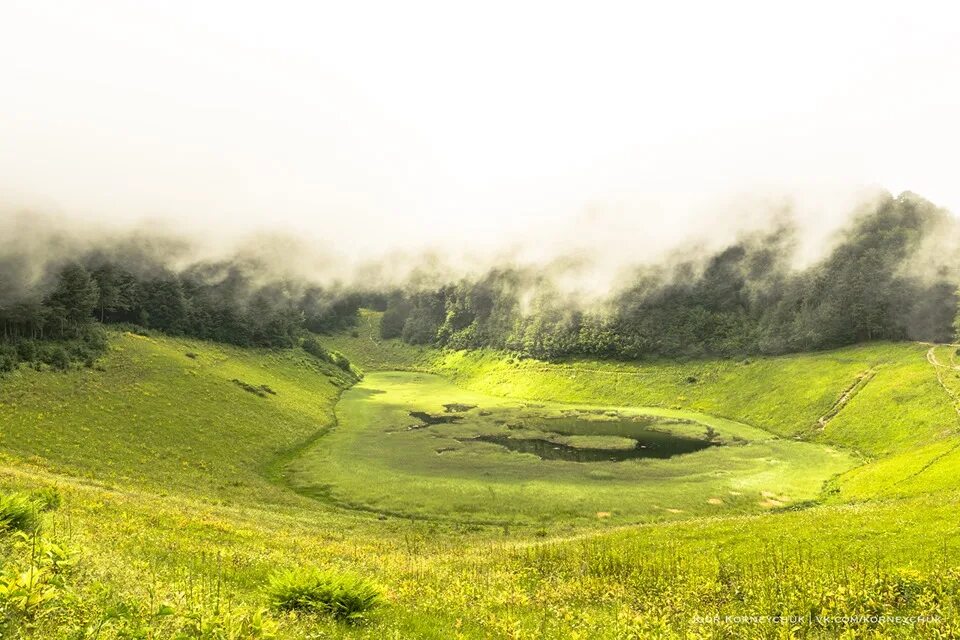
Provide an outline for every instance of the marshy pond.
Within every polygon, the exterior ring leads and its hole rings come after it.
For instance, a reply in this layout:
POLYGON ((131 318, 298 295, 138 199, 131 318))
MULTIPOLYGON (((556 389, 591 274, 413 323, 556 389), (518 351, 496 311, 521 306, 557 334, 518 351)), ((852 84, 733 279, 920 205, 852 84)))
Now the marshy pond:
POLYGON ((633 441, 633 446, 618 448, 575 446, 542 438, 516 438, 509 435, 483 434, 468 438, 456 438, 461 442, 483 442, 492 443, 516 452, 532 454, 543 460, 559 460, 577 462, 616 462, 635 459, 651 458, 664 459, 679 455, 696 452, 718 444, 710 440, 684 437, 653 430, 646 430, 641 433, 625 439, 633 441))
POLYGON ((774 495, 783 504, 817 495, 826 479, 852 465, 848 454, 821 445, 783 438, 744 423, 684 409, 634 406, 604 406, 566 402, 562 396, 550 401, 510 397, 508 385, 497 390, 502 396, 464 388, 443 377, 425 372, 369 372, 361 382, 345 391, 336 408, 336 424, 286 465, 285 476, 294 488, 311 497, 367 513, 468 523, 542 524, 550 522, 622 523, 764 509, 764 495, 774 495))

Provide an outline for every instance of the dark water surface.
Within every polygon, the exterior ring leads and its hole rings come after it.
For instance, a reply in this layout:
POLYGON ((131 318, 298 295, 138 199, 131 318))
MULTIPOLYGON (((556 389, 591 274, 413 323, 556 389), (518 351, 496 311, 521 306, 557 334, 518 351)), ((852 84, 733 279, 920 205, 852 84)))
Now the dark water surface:
POLYGON ((462 442, 480 441, 492 443, 514 451, 533 454, 544 460, 560 460, 578 462, 589 462, 620 461, 645 458, 664 459, 679 455, 696 452, 718 444, 708 440, 678 436, 656 430, 644 430, 638 433, 636 429, 630 437, 636 442, 636 447, 628 449, 611 449, 576 447, 543 439, 529 439, 513 438, 506 435, 483 435, 470 438, 457 438, 462 442))

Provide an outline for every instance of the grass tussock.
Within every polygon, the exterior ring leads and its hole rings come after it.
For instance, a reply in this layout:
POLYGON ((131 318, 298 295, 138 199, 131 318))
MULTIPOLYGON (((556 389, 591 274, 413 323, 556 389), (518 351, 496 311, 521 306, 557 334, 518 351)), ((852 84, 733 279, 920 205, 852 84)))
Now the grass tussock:
POLYGON ((283 572, 272 577, 267 588, 268 596, 272 607, 280 611, 291 611, 328 615, 338 620, 353 623, 361 622, 367 619, 371 613, 385 603, 382 591, 376 584, 362 577, 333 571, 301 570, 283 572))
POLYGON ((0 531, 13 531, 32 532, 38 529, 40 525, 40 512, 42 505, 29 495, 18 493, 0 495, 0 531))
POLYGON ((234 379, 231 381, 245 391, 264 398, 270 395, 276 395, 276 391, 267 385, 263 384, 259 385, 253 385, 238 379, 234 379))

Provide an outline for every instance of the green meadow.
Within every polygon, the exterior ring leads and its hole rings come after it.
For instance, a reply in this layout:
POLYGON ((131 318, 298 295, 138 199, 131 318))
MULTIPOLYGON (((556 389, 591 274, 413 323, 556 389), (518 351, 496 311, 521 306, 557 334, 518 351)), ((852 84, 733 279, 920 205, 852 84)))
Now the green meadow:
POLYGON ((0 378, 0 482, 4 496, 24 496, 28 509, 0 503, 2 638, 821 638, 960 638, 960 495, 957 482, 959 364, 955 346, 878 342, 831 351, 763 358, 620 363, 579 360, 549 363, 493 351, 444 351, 379 340, 379 314, 364 312, 358 330, 320 338, 324 346, 345 354, 363 377, 299 349, 248 349, 188 339, 110 331, 108 352, 92 366, 63 372, 22 367, 0 378), (297 590, 296 572, 317 571, 325 585, 371 585, 379 596, 362 616, 337 615, 338 610, 287 606, 279 594, 297 590))
POLYGON ((599 520, 605 524, 639 523, 692 515, 729 515, 816 498, 824 481, 854 465, 852 455, 831 447, 772 436, 769 432, 742 423, 685 410, 524 402, 459 388, 441 376, 419 373, 369 373, 362 382, 345 392, 337 408, 337 426, 289 465, 291 485, 300 491, 358 509, 426 519, 440 518, 449 521, 575 527, 599 520), (672 442, 705 448, 667 458, 643 457, 671 447, 672 442), (508 448, 532 442, 544 445, 542 454, 508 448), (636 458, 617 460, 617 451, 637 454, 636 458), (426 424, 409 414, 419 413, 438 424, 426 424), (567 458, 542 459, 546 455, 565 451, 567 458), (459 412, 444 411, 453 404, 468 408, 459 412), (582 461, 584 453, 595 453, 596 460, 582 461))

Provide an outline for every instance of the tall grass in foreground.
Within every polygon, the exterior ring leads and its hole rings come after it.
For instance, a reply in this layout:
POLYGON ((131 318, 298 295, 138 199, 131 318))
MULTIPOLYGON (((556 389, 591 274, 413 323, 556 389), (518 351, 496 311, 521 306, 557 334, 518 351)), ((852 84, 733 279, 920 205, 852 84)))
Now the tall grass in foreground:
POLYGON ((29 496, 21 493, 0 495, 0 531, 35 531, 39 526, 39 513, 41 505, 29 496))
POLYGON ((330 571, 302 570, 293 570, 275 575, 270 581, 267 591, 272 606, 281 611, 293 611, 326 614, 340 620, 351 622, 360 622, 366 619, 373 610, 383 605, 384 601, 380 588, 362 577, 330 571))
MULTIPOLYGON (((588 540, 576 545, 547 543, 518 550, 512 559, 533 584, 539 584, 545 610, 554 608, 547 584, 558 590, 577 582, 581 593, 622 605, 613 637, 757 638, 783 637, 788 638, 960 638, 960 570, 946 557, 929 557, 916 568, 890 565, 881 557, 806 546, 759 545, 749 559, 715 550, 696 556, 668 546, 655 551, 629 542, 612 544, 602 540, 588 540)), ((557 601, 557 617, 562 617, 564 604, 557 601)))

